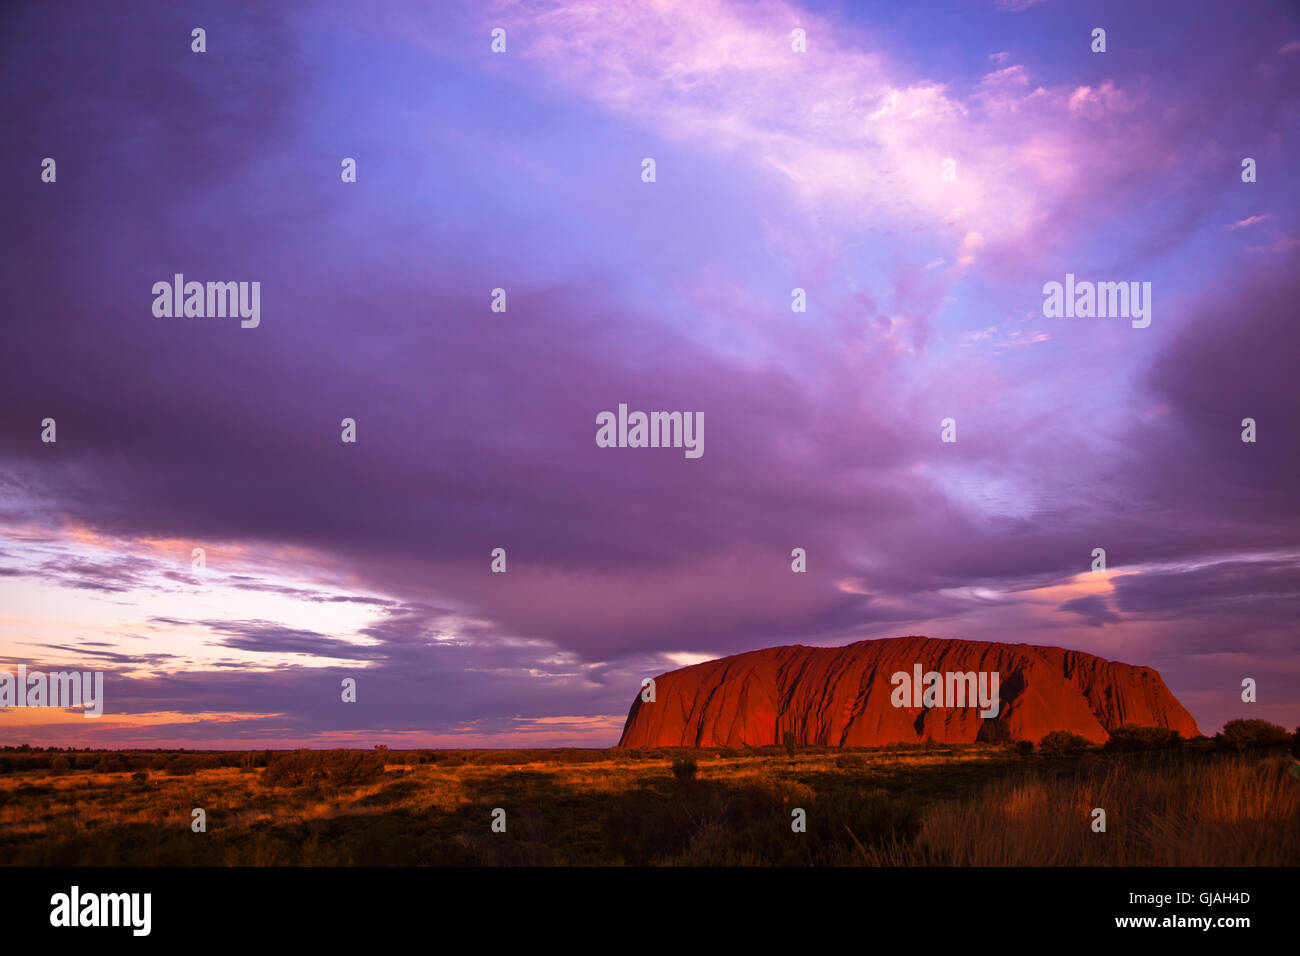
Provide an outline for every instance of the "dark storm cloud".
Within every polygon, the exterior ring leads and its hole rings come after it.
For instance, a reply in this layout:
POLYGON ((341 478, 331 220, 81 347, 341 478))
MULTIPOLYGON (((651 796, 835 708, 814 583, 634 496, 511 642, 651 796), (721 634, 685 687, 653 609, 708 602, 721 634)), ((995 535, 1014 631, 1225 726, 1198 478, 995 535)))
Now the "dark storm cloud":
POLYGON ((1060 606, 1060 610, 1067 611, 1079 614, 1092 626, 1099 627, 1105 624, 1117 623, 1120 619, 1114 612, 1105 598, 1099 595, 1088 595, 1065 602, 1060 606))
POLYGON ((1161 617, 1182 617, 1193 615, 1204 618, 1236 617, 1243 620, 1269 619, 1278 624, 1288 624, 1300 619, 1300 564, 1296 561, 1229 561, 1185 570, 1149 571, 1139 574, 1117 576, 1113 579, 1116 606, 1123 612, 1161 617))
MULTIPOLYGON (((939 447, 932 396, 913 387, 920 359, 850 326, 887 329, 892 319, 870 299, 827 338, 796 326, 778 334, 780 362, 718 346, 655 313, 617 277, 552 277, 547 251, 484 215, 441 220, 457 202, 482 202, 516 174, 495 152, 495 120, 450 113, 443 125, 391 133, 419 158, 404 166, 321 77, 292 20, 273 7, 53 6, 7 12, 0 38, 0 111, 7 231, 0 284, 8 314, 0 363, 0 487, 25 505, 3 512, 12 523, 80 524, 109 536, 288 545, 318 552, 350 575, 355 597, 236 576, 235 588, 301 600, 374 606, 370 647, 270 621, 152 619, 167 626, 206 626, 230 649, 356 660, 358 667, 243 672, 231 661, 192 673, 116 680, 113 700, 132 711, 287 713, 247 729, 270 736, 340 727, 451 728, 466 720, 624 711, 641 675, 666 670, 665 652, 727 653, 785 641, 841 639, 984 608, 982 600, 942 592, 981 585, 1011 594, 1086 571, 1090 548, 1104 544, 1114 567, 1298 545, 1300 393, 1294 371, 1300 274, 1294 255, 1223 271, 1226 288, 1157 327, 1165 343, 1135 382, 1102 381, 1136 413, 1099 451, 1083 448, 1074 421, 1040 421, 1032 407, 971 407, 957 446, 939 447), (263 318, 256 331, 222 319, 155 319, 150 286, 180 271, 193 280, 260 280, 263 318), (595 448, 595 415, 625 402, 633 409, 701 410, 707 453, 595 448), (1008 479, 1010 502, 983 509, 958 496, 941 472, 1008 479), (397 169, 389 188, 339 192, 338 159, 369 145, 365 171, 397 169), (59 158, 58 189, 44 187, 34 173, 42 156, 59 158), (189 53, 189 29, 204 21, 210 53, 189 53), (342 677, 361 681, 354 710, 338 702, 342 677), (488 312, 488 291, 507 283, 509 312, 488 312), (1240 418, 1258 419, 1260 442, 1240 443, 1240 418), (56 417, 59 443, 41 444, 37 423, 56 417), (810 574, 792 575, 790 550, 807 549, 810 574), (488 572, 494 547, 508 550, 509 574, 488 572), (357 420, 357 445, 339 442, 341 418, 357 420), (487 154, 482 180, 455 175, 487 154)), ((1100 627, 1133 615, 1295 619, 1293 568, 1257 563, 1116 576, 1114 607, 1095 595, 1064 602, 1065 616, 1100 627)), ((78 589, 120 593, 145 584, 145 564, 126 558, 101 564, 78 559, 21 570, 78 589)), ((1188 206, 1153 228, 1143 256, 1177 245, 1222 205, 1192 188, 1188 206)), ((1278 95, 1238 116, 1234 139, 1270 135, 1283 112, 1278 95)), ((948 290, 902 269, 903 300, 930 317, 948 290)), ((1195 154, 1208 133, 1194 112, 1178 121, 1168 152, 1195 154)), ((383 73, 384 59, 358 45, 336 85, 383 73)), ((955 364, 948 386, 981 390, 975 368, 955 364)), ((77 650, 126 665, 166 659, 77 650)), ((590 241, 554 222, 552 244, 590 241)), ((610 218, 638 209, 620 195, 610 199, 610 218)), ((1065 196, 1059 213, 1093 198, 1065 196)), ((681 240, 672 221, 663 247, 681 240)))
POLYGON ((218 634, 226 635, 218 641, 220 645, 240 650, 267 653, 305 654, 325 657, 364 660, 374 655, 369 648, 329 637, 314 631, 290 628, 263 621, 205 621, 194 622, 218 634))

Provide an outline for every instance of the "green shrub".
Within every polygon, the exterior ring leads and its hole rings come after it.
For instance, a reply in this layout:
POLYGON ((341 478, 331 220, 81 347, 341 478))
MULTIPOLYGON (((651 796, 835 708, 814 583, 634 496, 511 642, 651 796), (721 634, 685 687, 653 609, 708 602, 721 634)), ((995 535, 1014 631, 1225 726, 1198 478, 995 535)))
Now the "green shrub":
POLYGON ((1053 731, 1044 735, 1039 744, 1039 748, 1044 754, 1053 755, 1064 755, 1081 753, 1089 746, 1089 741, 1081 735, 1066 731, 1053 731))

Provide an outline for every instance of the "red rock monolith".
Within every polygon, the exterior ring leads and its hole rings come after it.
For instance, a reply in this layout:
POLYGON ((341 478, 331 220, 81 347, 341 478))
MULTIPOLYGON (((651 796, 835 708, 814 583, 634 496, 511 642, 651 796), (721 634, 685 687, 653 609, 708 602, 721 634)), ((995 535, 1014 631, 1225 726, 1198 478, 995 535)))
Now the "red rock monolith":
POLYGON ((657 676, 654 703, 634 699, 618 746, 632 748, 681 746, 736 747, 780 744, 789 730, 800 745, 871 746, 928 740, 945 743, 1039 739, 1051 730, 1071 731, 1099 744, 1121 724, 1168 727, 1187 737, 1200 735, 1194 720, 1152 668, 1104 660, 1091 654, 1054 647, 911 636, 859 642, 841 647, 783 646, 754 651, 689 666, 657 676), (891 676, 899 671, 911 674, 916 663, 925 672, 998 672, 999 716, 982 718, 979 707, 893 707, 891 676))

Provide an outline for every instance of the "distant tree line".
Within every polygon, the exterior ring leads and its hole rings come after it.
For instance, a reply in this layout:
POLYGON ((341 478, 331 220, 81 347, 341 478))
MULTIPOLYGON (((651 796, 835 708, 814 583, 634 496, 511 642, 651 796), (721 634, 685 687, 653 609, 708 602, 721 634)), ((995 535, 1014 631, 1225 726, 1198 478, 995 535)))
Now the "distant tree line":
MULTIPOLYGON (((390 751, 382 745, 370 750, 294 750, 195 751, 186 749, 106 750, 10 745, 0 747, 0 774, 44 770, 57 774, 75 771, 112 772, 161 772, 168 775, 189 775, 201 770, 228 768, 251 770, 266 768, 269 785, 304 785, 374 777, 388 765, 416 766, 430 764, 450 768, 464 765, 517 766, 534 763, 574 764, 604 762, 615 756, 621 759, 663 759, 665 755, 687 758, 696 753, 729 758, 796 751, 792 734, 787 734, 782 745, 739 748, 726 747, 637 749, 419 750, 390 751)), ((1191 745, 1201 749, 1242 752, 1264 752, 1288 749, 1300 759, 1300 727, 1294 733, 1262 719, 1235 719, 1211 738, 1184 740, 1178 732, 1168 728, 1125 725, 1111 731, 1103 749, 1110 752, 1168 751, 1191 745)), ((1051 731, 1038 742, 1012 739, 1003 725, 996 736, 1003 746, 1022 754, 1040 753, 1050 756, 1080 754, 1092 746, 1085 737, 1066 731, 1051 731)), ((852 750, 921 750, 969 746, 928 742, 873 748, 799 747, 800 751, 836 753, 852 750)))

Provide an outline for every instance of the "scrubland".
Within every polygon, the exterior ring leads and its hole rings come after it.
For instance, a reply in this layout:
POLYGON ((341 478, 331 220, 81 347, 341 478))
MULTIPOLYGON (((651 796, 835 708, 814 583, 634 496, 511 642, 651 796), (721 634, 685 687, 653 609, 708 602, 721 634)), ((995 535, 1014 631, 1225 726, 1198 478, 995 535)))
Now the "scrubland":
POLYGON ((1027 753, 989 746, 930 745, 863 750, 758 748, 750 750, 337 752, 182 754, 14 754, 0 777, 0 860, 9 865, 189 866, 304 865, 1175 865, 1289 865, 1300 863, 1300 783, 1285 752, 1226 753, 1207 746, 1150 752, 1027 753), (505 810, 505 833, 492 830, 493 810, 505 810), (804 811, 806 832, 793 832, 798 809, 804 811), (195 809, 202 809, 206 832, 195 832, 195 809), (1098 808, 1105 812, 1105 832, 1096 830, 1098 808))

